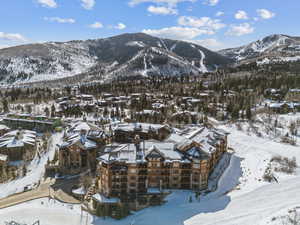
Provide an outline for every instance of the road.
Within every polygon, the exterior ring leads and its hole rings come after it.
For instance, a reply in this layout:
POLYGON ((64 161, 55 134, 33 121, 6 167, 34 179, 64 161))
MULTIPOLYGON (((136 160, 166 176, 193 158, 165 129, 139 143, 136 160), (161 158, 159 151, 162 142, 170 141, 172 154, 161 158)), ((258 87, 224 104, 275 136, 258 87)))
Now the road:
POLYGON ((80 201, 79 201, 65 192, 61 189, 57 189, 55 192, 51 186, 53 183, 53 181, 47 181, 39 186, 38 188, 33 190, 13 195, 10 196, 6 198, 0 199, 0 209, 1 209, 9 207, 23 203, 29 201, 36 199, 48 197, 54 198, 60 201, 65 203, 76 204, 80 204, 80 201))

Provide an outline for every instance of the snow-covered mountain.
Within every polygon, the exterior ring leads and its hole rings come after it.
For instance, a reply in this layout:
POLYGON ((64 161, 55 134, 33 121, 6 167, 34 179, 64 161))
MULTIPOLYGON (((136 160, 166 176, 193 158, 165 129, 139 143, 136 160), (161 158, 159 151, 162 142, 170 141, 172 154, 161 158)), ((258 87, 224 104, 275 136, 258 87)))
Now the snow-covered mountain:
POLYGON ((219 51, 219 53, 234 60, 239 63, 257 62, 259 64, 269 64, 267 63, 286 61, 284 62, 292 61, 296 61, 300 60, 300 37, 294 37, 286 35, 277 34, 275 35, 268 36, 260 40, 251 43, 247 45, 236 48, 227 49, 219 51))
POLYGON ((0 83, 11 84, 58 79, 73 76, 80 74, 86 74, 94 79, 113 79, 117 77, 137 75, 145 76, 152 75, 164 75, 166 76, 188 74, 197 74, 215 70, 216 68, 224 66, 232 62, 230 59, 200 46, 186 42, 166 39, 162 39, 141 33, 134 34, 125 34, 109 38, 83 41, 57 42, 52 42, 19 46, 4 49, 0 49, 0 83))

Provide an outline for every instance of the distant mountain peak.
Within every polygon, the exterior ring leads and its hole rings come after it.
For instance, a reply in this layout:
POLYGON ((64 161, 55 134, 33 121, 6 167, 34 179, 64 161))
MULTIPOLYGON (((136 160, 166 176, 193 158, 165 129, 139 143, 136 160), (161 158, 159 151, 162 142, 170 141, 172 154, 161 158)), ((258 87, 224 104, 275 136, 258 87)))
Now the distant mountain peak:
POLYGON ((273 34, 259 40, 243 46, 236 48, 227 49, 219 51, 219 53, 234 60, 239 63, 258 62, 258 63, 265 62, 269 63, 283 61, 292 61, 297 60, 300 55, 300 37, 294 37, 282 34, 273 34))

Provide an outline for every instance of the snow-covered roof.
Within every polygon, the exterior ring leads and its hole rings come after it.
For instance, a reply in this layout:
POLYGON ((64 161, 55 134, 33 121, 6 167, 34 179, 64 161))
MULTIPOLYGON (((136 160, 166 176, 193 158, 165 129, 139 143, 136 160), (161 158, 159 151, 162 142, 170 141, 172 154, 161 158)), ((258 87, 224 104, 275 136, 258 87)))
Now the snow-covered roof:
POLYGON ((142 110, 144 111, 136 112, 136 114, 141 115, 152 115, 159 114, 159 112, 154 110, 142 110))
POLYGON ((161 103, 157 102, 156 102, 152 104, 152 107, 158 109, 165 107, 165 105, 161 103))
POLYGON ((8 157, 7 155, 0 154, 0 161, 7 161, 8 157))
POLYGON ((100 131, 101 129, 95 125, 91 123, 87 122, 79 121, 78 121, 71 123, 71 124, 67 131, 69 133, 77 133, 81 131, 85 131, 87 132, 91 130, 96 130, 100 131))
POLYGON ((137 129, 141 129, 142 132, 148 132, 150 130, 158 130, 164 127, 168 128, 168 126, 167 125, 159 124, 141 123, 121 123, 123 124, 118 124, 116 128, 113 130, 120 130, 129 132, 133 131, 137 129))
POLYGON ((15 130, 7 133, 0 137, 0 147, 5 147, 10 148, 21 147, 25 145, 25 144, 30 145, 35 145, 36 139, 36 132, 27 130, 15 130))
POLYGON ((285 105, 286 105, 290 108, 292 109, 294 108, 294 104, 296 103, 290 102, 272 102, 274 103, 270 103, 269 106, 271 108, 280 108, 284 106, 285 105))
POLYGON ((65 148, 73 145, 77 145, 81 147, 82 149, 87 150, 92 149, 97 147, 97 144, 93 141, 89 139, 88 139, 86 134, 74 133, 66 138, 64 142, 60 145, 60 148, 65 148))
MULTIPOLYGON (((182 130, 178 130, 177 133, 174 133, 169 136, 167 140, 173 142, 177 144, 176 147, 180 150, 185 149, 189 147, 193 148, 196 146, 191 144, 196 143, 202 151, 209 154, 215 151, 216 149, 216 144, 218 144, 220 140, 224 138, 228 133, 222 130, 218 129, 210 128, 212 129, 202 126, 196 126, 194 127, 189 127, 188 129, 182 130)), ((195 155, 195 152, 190 152, 191 155, 195 155)))
POLYGON ((0 124, 0 130, 9 130, 10 128, 2 124, 0 124))
POLYGON ((155 152, 167 160, 172 161, 180 161, 184 158, 182 154, 175 149, 175 143, 167 142, 159 142, 152 140, 154 141, 146 141, 140 144, 140 152, 134 144, 122 144, 117 147, 112 148, 108 148, 109 152, 103 155, 98 158, 99 161, 109 162, 120 161, 128 163, 145 162, 146 158, 155 152))
POLYGON ((74 194, 81 195, 85 195, 87 191, 86 191, 84 187, 79 187, 79 188, 72 190, 73 195, 74 194))
POLYGON ((300 88, 296 88, 298 89, 290 89, 289 92, 300 93, 300 88))
POLYGON ((99 193, 97 193, 92 196, 96 201, 97 201, 101 203, 118 203, 120 200, 117 198, 110 198, 106 197, 103 195, 99 193))

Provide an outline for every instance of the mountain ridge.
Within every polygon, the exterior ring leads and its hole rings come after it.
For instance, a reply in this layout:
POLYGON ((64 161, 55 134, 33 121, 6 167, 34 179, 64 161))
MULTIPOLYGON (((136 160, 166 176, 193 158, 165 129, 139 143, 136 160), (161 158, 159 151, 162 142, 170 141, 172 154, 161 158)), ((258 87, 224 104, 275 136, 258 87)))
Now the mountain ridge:
POLYGON ((261 39, 239 47, 220 50, 218 53, 230 58, 238 63, 242 63, 257 62, 257 64, 266 64, 279 62, 284 61, 296 61, 300 59, 300 37, 287 35, 283 34, 272 34, 261 39))
POLYGON ((70 77, 84 73, 94 76, 94 79, 113 79, 122 76, 129 76, 134 75, 149 76, 153 75, 170 76, 186 74, 199 74, 215 70, 219 67, 223 67, 232 62, 231 60, 215 52, 209 50, 201 46, 187 42, 155 37, 142 33, 128 33, 107 38, 82 40, 76 40, 65 42, 48 42, 17 46, 8 48, 0 49, 0 82, 7 84, 14 84, 47 80, 59 79, 65 77, 70 77))

